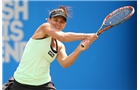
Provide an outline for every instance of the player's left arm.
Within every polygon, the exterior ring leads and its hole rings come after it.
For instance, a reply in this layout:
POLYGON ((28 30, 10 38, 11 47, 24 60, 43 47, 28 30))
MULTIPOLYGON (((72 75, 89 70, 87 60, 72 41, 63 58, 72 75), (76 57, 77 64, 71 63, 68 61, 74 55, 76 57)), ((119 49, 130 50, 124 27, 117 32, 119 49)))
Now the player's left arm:
POLYGON ((74 62, 82 51, 85 49, 83 48, 79 45, 70 55, 67 55, 65 47, 63 44, 61 44, 59 52, 56 58, 59 63, 63 68, 67 68, 68 67, 72 64, 74 63, 74 62))
POLYGON ((74 62, 80 54, 82 51, 87 50, 94 40, 95 41, 97 39, 97 35, 95 40, 95 38, 89 39, 91 40, 88 39, 82 40, 75 50, 69 55, 67 55, 66 50, 64 44, 59 42, 60 43, 59 46, 60 50, 59 48, 59 52, 56 58, 62 67, 65 68, 69 67, 70 65, 74 63, 74 62), (84 44, 84 47, 81 46, 81 44, 84 44))

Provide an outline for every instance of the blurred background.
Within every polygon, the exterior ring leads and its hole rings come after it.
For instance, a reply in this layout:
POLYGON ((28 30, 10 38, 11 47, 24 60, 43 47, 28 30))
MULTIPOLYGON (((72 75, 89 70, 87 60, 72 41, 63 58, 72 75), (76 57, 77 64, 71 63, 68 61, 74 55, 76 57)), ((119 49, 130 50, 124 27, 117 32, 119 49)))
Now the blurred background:
MULTIPOLYGON (((49 11, 53 9, 57 8, 61 5, 70 6, 71 8, 70 12, 72 16, 68 18, 68 22, 63 32, 95 33, 100 27, 102 23, 104 18, 111 12, 116 9, 120 7, 130 5, 135 8, 135 13, 130 19, 123 23, 107 31, 100 35, 98 39, 93 43, 89 49, 81 53, 80 55, 73 65, 66 69, 62 68, 56 60, 51 63, 51 72, 52 80, 58 90, 64 89, 87 90, 100 90, 98 89, 107 90, 137 90, 137 1, 39 1, 17 0, 16 1, 10 0, 5 0, 2 4, 2 84, 8 81, 8 80, 13 74, 19 64, 22 53, 27 42, 33 34, 39 25, 45 22, 49 15, 49 11)), ((64 43, 66 47, 67 54, 71 54, 80 42, 81 41, 75 41, 71 42, 64 43)))

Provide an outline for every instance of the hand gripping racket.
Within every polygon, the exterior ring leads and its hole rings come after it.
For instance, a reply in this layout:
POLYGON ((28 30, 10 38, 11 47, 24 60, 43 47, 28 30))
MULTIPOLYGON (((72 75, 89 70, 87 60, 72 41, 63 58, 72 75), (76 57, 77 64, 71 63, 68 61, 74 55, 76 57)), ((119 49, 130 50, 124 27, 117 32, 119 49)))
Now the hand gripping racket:
MULTIPOLYGON (((128 19, 134 14, 135 10, 132 6, 124 6, 122 7, 121 7, 115 10, 106 16, 101 26, 97 32, 96 31, 97 35, 99 35, 113 27, 118 25, 122 23, 128 19)), ((83 47, 84 47, 84 45, 80 45, 83 47)))

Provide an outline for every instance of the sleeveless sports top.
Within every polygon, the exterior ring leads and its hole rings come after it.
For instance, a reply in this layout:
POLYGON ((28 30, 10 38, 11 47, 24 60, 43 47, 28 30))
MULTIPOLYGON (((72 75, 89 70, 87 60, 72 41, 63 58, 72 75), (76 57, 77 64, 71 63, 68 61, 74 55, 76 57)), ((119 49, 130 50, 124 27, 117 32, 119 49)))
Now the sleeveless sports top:
POLYGON ((56 48, 57 50, 53 50, 53 48, 51 46, 51 39, 53 38, 49 37, 48 38, 40 39, 31 39, 28 41, 22 56, 21 61, 17 69, 14 74, 14 76, 15 80, 22 84, 33 85, 41 85, 46 83, 50 81, 51 81, 50 70, 50 63, 55 59, 58 52, 58 50, 57 42, 55 39, 56 44, 56 48))

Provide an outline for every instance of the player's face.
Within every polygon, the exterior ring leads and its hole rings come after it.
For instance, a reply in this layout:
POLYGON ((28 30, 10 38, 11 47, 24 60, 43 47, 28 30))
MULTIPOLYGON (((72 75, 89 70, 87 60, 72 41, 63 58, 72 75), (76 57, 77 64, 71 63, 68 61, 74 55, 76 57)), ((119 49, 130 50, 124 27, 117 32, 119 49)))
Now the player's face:
POLYGON ((49 24, 50 23, 56 28, 59 30, 63 30, 66 25, 66 21, 65 21, 64 17, 60 16, 57 16, 52 18, 49 20, 49 24))

